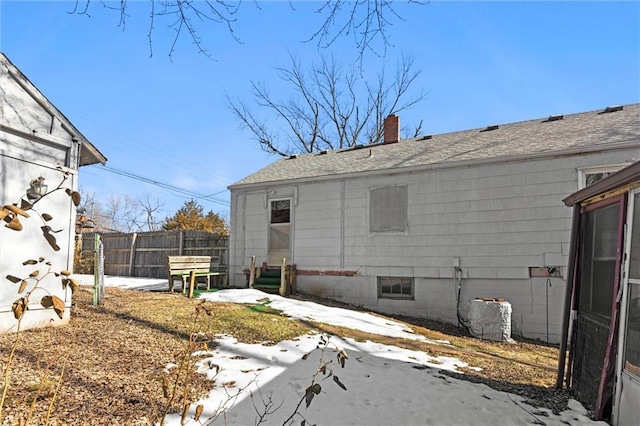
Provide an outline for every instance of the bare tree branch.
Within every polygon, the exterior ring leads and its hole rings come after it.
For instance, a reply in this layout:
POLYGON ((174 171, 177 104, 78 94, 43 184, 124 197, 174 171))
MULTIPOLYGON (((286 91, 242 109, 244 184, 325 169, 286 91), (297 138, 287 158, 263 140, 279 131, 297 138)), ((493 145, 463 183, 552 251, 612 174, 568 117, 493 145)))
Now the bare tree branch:
MULTIPOLYGON (((379 56, 384 56, 391 45, 388 34, 389 28, 395 21, 404 20, 393 4, 393 0, 325 0, 323 4, 315 10, 315 15, 320 16, 321 24, 304 42, 316 41, 319 49, 329 47, 341 37, 352 37, 361 62, 366 52, 372 52, 379 56)), ((205 46, 205 42, 197 29, 209 24, 222 25, 235 41, 241 42, 234 29, 241 3, 224 0, 146 0, 150 3, 149 14, 150 20, 148 34, 150 56, 154 56, 152 36, 156 28, 155 24, 157 19, 169 19, 168 25, 175 33, 169 48, 169 58, 173 55, 181 38, 185 37, 190 40, 198 52, 213 60, 213 55, 205 46)), ((73 9, 68 13, 89 16, 90 5, 97 2, 105 9, 118 11, 120 15, 119 27, 124 28, 129 15, 127 9, 129 0, 120 0, 116 3, 105 0, 76 0, 73 9)), ((423 5, 421 0, 408 0, 404 3, 423 5)), ((260 9, 259 0, 253 0, 256 9, 260 9)), ((297 11, 290 0, 289 5, 292 11, 297 11)))
MULTIPOLYGON (((388 26, 392 26, 394 20, 405 21, 393 6, 393 0, 327 0, 315 12, 324 17, 324 21, 320 28, 306 41, 317 41, 318 48, 325 48, 333 45, 340 36, 352 36, 361 60, 368 50, 379 56, 385 56, 387 50, 391 45, 388 36, 388 26), (376 47, 376 43, 379 39, 382 47, 376 47)), ((418 5, 424 5, 421 0, 409 0, 405 3, 412 3, 418 5)))
POLYGON ((157 219, 157 215, 163 206, 159 199, 153 197, 148 193, 136 199, 142 211, 142 215, 146 216, 146 225, 147 231, 158 231, 162 229, 162 224, 157 219))
POLYGON ((385 117, 409 109, 427 97, 422 90, 411 92, 422 71, 414 69, 415 65, 412 56, 402 56, 396 67, 393 80, 389 83, 383 69, 372 83, 360 75, 355 67, 343 67, 333 59, 323 59, 305 71, 300 61, 290 55, 290 66, 276 68, 278 75, 290 88, 293 95, 288 99, 279 99, 272 95, 264 84, 250 83, 255 106, 261 111, 259 116, 244 102, 227 97, 228 106, 239 121, 242 128, 249 131, 265 152, 284 156, 345 148, 358 144, 370 144, 382 142, 383 137, 383 125, 385 117))

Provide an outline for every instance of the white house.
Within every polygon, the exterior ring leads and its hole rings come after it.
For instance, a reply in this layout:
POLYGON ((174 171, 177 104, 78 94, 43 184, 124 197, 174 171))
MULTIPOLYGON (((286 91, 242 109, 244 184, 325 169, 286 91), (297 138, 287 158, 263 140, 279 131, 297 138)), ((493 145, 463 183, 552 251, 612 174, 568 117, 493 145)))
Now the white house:
POLYGON ((478 129, 400 140, 398 116, 389 116, 385 122, 385 143, 283 158, 230 186, 231 194, 230 233, 230 285, 247 286, 244 271, 255 254, 258 263, 280 264, 283 258, 297 266, 297 289, 302 292, 331 298, 380 312, 400 314, 466 324, 469 301, 478 298, 501 298, 511 304, 511 333, 556 342, 560 339, 572 215, 561 201, 566 195, 640 158, 640 104, 633 104, 577 114, 549 116, 545 118, 478 129))
POLYGON ((107 162, 105 158, 69 121, 9 60, 4 54, 0 52, 0 208, 2 212, 0 230, 0 332, 16 332, 18 325, 14 310, 15 303, 27 303, 27 309, 20 324, 20 329, 52 324, 62 324, 68 321, 71 302, 71 288, 62 286, 62 278, 54 273, 73 269, 73 253, 76 210, 73 200, 78 187, 77 171, 79 166, 107 162), (43 296, 55 296, 64 302, 64 309, 59 315, 51 308, 42 305, 43 296), (22 207, 29 218, 14 213, 7 214, 13 207, 22 207), (36 192, 41 192, 46 195, 40 198, 36 192))

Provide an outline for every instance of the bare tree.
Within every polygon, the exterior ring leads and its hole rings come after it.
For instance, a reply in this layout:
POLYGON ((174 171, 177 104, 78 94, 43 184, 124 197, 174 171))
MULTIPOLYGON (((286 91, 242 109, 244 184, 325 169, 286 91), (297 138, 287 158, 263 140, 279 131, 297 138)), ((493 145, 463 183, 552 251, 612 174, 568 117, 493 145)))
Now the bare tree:
MULTIPOLYGON (((319 3, 319 7, 315 8, 313 15, 319 17, 320 21, 318 28, 309 35, 305 42, 316 42, 319 48, 325 48, 331 45, 340 37, 352 37, 360 57, 367 51, 383 56, 391 44, 388 37, 389 28, 394 22, 404 20, 391 0, 326 0, 319 3)), ((240 41, 233 28, 242 2, 235 2, 223 0, 148 0, 150 21, 148 35, 150 51, 152 56, 152 38, 155 28, 156 20, 163 20, 175 33, 169 53, 171 57, 180 38, 184 36, 188 37, 199 53, 212 57, 198 31, 200 25, 206 24, 221 25, 235 40, 240 41)), ((130 13, 128 9, 129 0, 123 0, 111 3, 106 0, 76 0, 74 9, 69 12, 73 14, 89 15, 92 2, 120 13, 119 26, 124 28, 130 13)), ((422 5, 422 0, 408 0, 402 3, 422 5)), ((253 0, 255 9, 260 10, 260 0, 253 0)), ((290 0, 289 5, 292 11, 296 11, 296 4, 290 0)))
POLYGON ((109 230, 109 224, 107 222, 107 217, 103 207, 96 198, 95 192, 88 192, 80 188, 81 196, 81 204, 78 206, 77 210, 81 224, 96 231, 102 231, 109 230))
POLYGON ((127 195, 123 196, 117 195, 108 197, 103 203, 97 200, 95 193, 84 192, 81 188, 82 202, 78 207, 78 212, 85 224, 91 224, 93 229, 98 232, 132 232, 155 231, 161 230, 164 221, 158 219, 163 205, 158 199, 146 194, 135 199, 127 195))
MULTIPOLYGON (((426 95, 423 91, 409 92, 422 72, 415 69, 413 57, 403 56, 397 65, 393 78, 389 79, 382 69, 374 82, 370 82, 361 76, 355 67, 346 68, 331 60, 324 59, 305 72, 300 61, 291 56, 290 68, 277 68, 278 76, 291 87, 296 96, 284 100, 276 99, 264 84, 252 82, 251 87, 255 105, 264 113, 259 116, 243 101, 227 97, 228 106, 240 122, 242 127, 250 132, 266 152, 283 156, 344 148, 358 144, 374 144, 382 141, 384 118, 391 114, 396 114, 413 106, 425 99, 426 95)), ((421 123, 409 132, 413 136, 417 136, 421 130, 421 123)))
POLYGON ((136 200, 137 201, 142 210, 142 214, 146 217, 146 230, 151 232, 152 231, 158 231, 162 229, 162 222, 158 222, 157 219, 158 212, 160 211, 163 206, 159 199, 151 197, 150 194, 146 194, 136 200))

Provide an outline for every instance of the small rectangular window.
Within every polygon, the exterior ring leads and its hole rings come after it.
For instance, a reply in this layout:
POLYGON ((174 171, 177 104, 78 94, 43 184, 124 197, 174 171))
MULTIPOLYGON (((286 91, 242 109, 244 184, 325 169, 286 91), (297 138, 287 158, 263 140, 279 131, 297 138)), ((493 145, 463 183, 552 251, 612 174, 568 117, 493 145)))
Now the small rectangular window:
POLYGON ((401 299, 414 300, 414 277, 377 277, 378 291, 378 298, 384 298, 401 299))
POLYGON ((578 169, 579 177, 579 189, 592 185, 627 166, 621 163, 620 165, 613 165, 593 167, 584 168, 578 169))
POLYGON ((616 173, 613 171, 609 171, 611 172, 590 173, 586 173, 585 176, 585 186, 590 186, 596 183, 614 173, 616 173))
POLYGON ((408 194, 407 185, 402 186, 393 186, 376 188, 370 189, 370 232, 406 232, 408 225, 408 194))

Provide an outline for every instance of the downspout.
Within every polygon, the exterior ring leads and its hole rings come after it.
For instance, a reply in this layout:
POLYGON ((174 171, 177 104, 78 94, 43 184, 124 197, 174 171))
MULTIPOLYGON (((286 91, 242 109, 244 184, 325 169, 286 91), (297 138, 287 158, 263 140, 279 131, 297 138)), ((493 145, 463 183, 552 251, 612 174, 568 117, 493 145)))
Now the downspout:
POLYGON ((565 369, 567 345, 570 317, 572 305, 572 296, 574 284, 578 248, 580 223, 580 214, 581 206, 576 203, 573 207, 572 225, 570 241, 570 248, 564 304, 562 323, 562 330, 558 360, 558 367, 555 388, 562 389, 565 369))
POLYGON ((469 325, 465 321, 462 316, 460 309, 461 296, 462 278, 462 269, 459 265, 459 258, 454 258, 453 266, 454 272, 453 270, 454 287, 456 291, 456 311, 458 322, 458 327, 463 328, 468 332, 469 330, 469 325))

